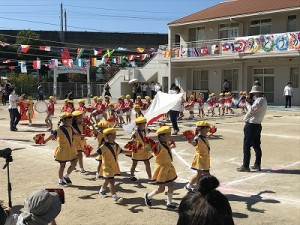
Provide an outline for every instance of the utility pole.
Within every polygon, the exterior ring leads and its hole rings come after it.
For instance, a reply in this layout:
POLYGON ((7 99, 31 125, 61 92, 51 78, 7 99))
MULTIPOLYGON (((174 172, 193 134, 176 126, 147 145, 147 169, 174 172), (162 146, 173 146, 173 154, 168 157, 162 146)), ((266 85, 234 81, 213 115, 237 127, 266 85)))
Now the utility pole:
POLYGON ((64 42, 63 25, 63 5, 61 2, 61 9, 60 10, 61 14, 60 12, 61 16, 60 14, 61 22, 60 20, 61 29, 60 30, 61 42, 64 42))
POLYGON ((65 26, 65 30, 63 31, 67 32, 67 15, 66 10, 65 8, 64 14, 65 26))

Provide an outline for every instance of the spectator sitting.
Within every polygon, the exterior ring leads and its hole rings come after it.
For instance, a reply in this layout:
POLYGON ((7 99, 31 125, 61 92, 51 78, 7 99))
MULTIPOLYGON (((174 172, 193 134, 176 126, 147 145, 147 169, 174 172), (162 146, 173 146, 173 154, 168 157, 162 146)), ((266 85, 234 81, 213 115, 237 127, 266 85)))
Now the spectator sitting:
POLYGON ((29 195, 25 201, 24 206, 24 212, 19 215, 15 214, 7 217, 5 225, 48 225, 46 224, 56 225, 55 219, 61 210, 61 202, 60 198, 58 194, 54 192, 49 192, 46 190, 36 190, 29 195))
POLYGON ((219 186, 219 182, 217 178, 211 175, 207 174, 202 176, 199 180, 196 190, 189 192, 182 200, 179 207, 179 217, 177 225, 230 225, 234 224, 232 216, 232 211, 228 199, 220 192, 215 189, 219 186))

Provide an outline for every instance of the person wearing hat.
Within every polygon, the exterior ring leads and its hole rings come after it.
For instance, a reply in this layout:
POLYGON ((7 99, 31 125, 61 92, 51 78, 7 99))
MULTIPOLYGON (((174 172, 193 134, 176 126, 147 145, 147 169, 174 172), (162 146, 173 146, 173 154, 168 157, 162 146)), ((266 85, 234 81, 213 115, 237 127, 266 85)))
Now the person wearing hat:
MULTIPOLYGON (((109 123, 105 120, 103 119, 97 123, 97 130, 93 125, 94 136, 97 140, 98 144, 98 149, 105 141, 103 131, 104 129, 109 128, 109 123)), ((98 161, 98 165, 96 175, 96 179, 100 179, 99 174, 102 162, 102 157, 103 156, 99 155, 95 157, 95 160, 98 161)))
POLYGON ((97 99, 98 101, 98 96, 94 96, 93 98, 93 102, 91 106, 92 110, 96 110, 98 103, 97 99))
POLYGON ((110 190, 114 203, 119 204, 117 203, 122 203, 123 199, 123 198, 117 196, 115 189, 115 176, 120 175, 120 168, 118 162, 118 155, 121 153, 131 153, 131 151, 127 150, 122 150, 120 146, 115 142, 117 129, 113 128, 107 128, 103 130, 103 133, 106 141, 99 147, 96 153, 90 155, 89 157, 96 157, 99 155, 103 156, 102 157, 102 164, 101 166, 99 175, 105 179, 105 180, 99 191, 99 193, 102 197, 106 198, 107 197, 106 190, 107 186, 109 185, 110 190))
POLYGON ((62 186, 67 186, 73 183, 70 180, 69 176, 76 167, 77 159, 77 150, 74 144, 74 139, 76 135, 83 137, 82 135, 76 134, 72 126, 72 114, 65 112, 60 115, 60 120, 58 124, 58 129, 51 132, 51 135, 45 139, 44 143, 46 143, 50 140, 56 139, 58 144, 54 152, 54 158, 60 165, 58 175, 59 173, 59 179, 58 183, 62 186), (67 173, 63 174, 66 166, 66 162, 70 162, 72 164, 67 168, 67 173), (61 122, 63 125, 60 126, 61 122))
POLYGON ((135 103, 135 104, 139 105, 142 110, 144 104, 141 99, 141 96, 138 95, 136 100, 135 103))
POLYGON ((242 109, 241 110, 242 114, 246 114, 247 109, 246 106, 246 100, 247 92, 245 91, 240 91, 240 95, 239 99, 237 103, 238 107, 242 109))
POLYGON ((82 111, 83 113, 83 118, 87 117, 86 113, 87 111, 87 107, 85 105, 85 100, 83 99, 79 99, 81 100, 78 100, 79 107, 75 110, 78 111, 82 111))
POLYGON ((25 102, 26 104, 26 115, 29 122, 29 126, 33 125, 32 124, 32 120, 34 116, 34 110, 33 105, 34 105, 33 101, 29 98, 27 98, 25 102))
POLYGON ((285 107, 286 109, 289 105, 289 108, 291 108, 291 100, 293 95, 293 91, 292 84, 291 82, 288 82, 284 89, 283 94, 283 95, 285 98, 285 107))
POLYGON ((141 149, 135 152, 132 152, 132 164, 130 172, 131 172, 130 179, 132 181, 137 181, 137 179, 134 174, 135 172, 136 167, 139 161, 140 161, 144 162, 149 181, 151 181, 151 172, 150 161, 148 161, 152 158, 152 154, 150 151, 146 151, 145 148, 145 143, 144 138, 145 138, 147 134, 146 127, 147 119, 144 117, 139 117, 135 119, 136 126, 137 126, 132 133, 131 137, 131 141, 133 141, 137 143, 142 145, 141 149))
POLYGON ((151 104, 151 98, 149 96, 145 96, 145 101, 143 106, 143 110, 147 110, 151 104))
POLYGON ((212 94, 210 94, 209 97, 206 102, 208 104, 208 108, 207 115, 208 117, 210 112, 212 117, 215 115, 214 110, 214 98, 213 100, 214 95, 212 94))
POLYGON ((106 95, 105 95, 103 104, 104 104, 106 110, 108 110, 108 107, 110 103, 110 96, 106 95))
POLYGON ((105 117, 106 119, 109 123, 109 127, 113 128, 116 127, 117 123, 117 114, 113 103, 109 103, 108 108, 108 109, 105 114, 105 117))
POLYGON ((218 100, 218 115, 221 115, 223 116, 225 113, 225 95, 224 93, 220 93, 219 96, 220 96, 218 100), (221 114, 221 110, 222 110, 222 114, 221 114))
POLYGON ((232 96, 231 92, 226 92, 225 95, 225 110, 227 115, 229 110, 231 113, 232 114, 234 114, 234 112, 232 108, 232 96))
POLYGON ((187 103, 186 108, 189 112, 189 119, 194 119, 194 111, 195 99, 194 95, 190 95, 189 99, 188 100, 188 105, 187 103))
POLYGON ((204 110, 204 106, 205 100, 204 102, 204 97, 203 93, 200 92, 198 95, 196 102, 198 103, 198 111, 199 109, 198 115, 199 117, 204 118, 205 115, 204 110))
POLYGON ((7 217, 5 225, 48 225, 48 224, 52 225, 56 225, 55 219, 61 211, 61 207, 62 203, 59 195, 55 192, 50 192, 46 190, 40 189, 32 192, 25 200, 24 205, 23 212, 20 214, 14 214, 7 217))
POLYGON ((167 209, 173 210, 177 208, 172 202, 173 193, 174 189, 174 181, 177 177, 176 171, 172 163, 173 157, 170 149, 167 143, 171 140, 171 127, 167 126, 162 126, 155 132, 158 136, 159 143, 157 146, 157 150, 158 151, 154 150, 155 158, 155 169, 153 173, 152 179, 155 181, 158 186, 158 188, 149 193, 145 193, 144 197, 145 203, 148 207, 152 207, 152 198, 156 195, 165 191, 165 187, 168 187, 167 198, 167 203, 166 205, 167 209))
POLYGON ((141 110, 141 109, 140 105, 136 104, 134 104, 133 107, 135 112, 135 116, 136 118, 141 117, 145 116, 144 115, 141 110))
POLYGON ((123 109, 125 106, 124 100, 123 99, 121 95, 118 99, 118 101, 115 105, 115 107, 117 115, 118 121, 117 119, 119 127, 122 127, 122 124, 125 123, 123 116, 123 109))
POLYGON ((191 169, 196 171, 197 172, 185 186, 185 190, 191 191, 194 184, 196 184, 201 176, 205 174, 209 174, 210 172, 210 147, 209 143, 208 138, 211 135, 208 135, 209 129, 211 125, 205 121, 199 121, 197 122, 196 123, 196 134, 193 140, 188 140, 188 143, 195 147, 195 153, 191 168, 191 169))
POLYGON ((64 104, 61 109, 61 112, 67 112, 68 110, 69 104, 68 103, 69 99, 64 99, 64 104))
POLYGON ((68 107, 66 112, 72 113, 74 110, 75 112, 74 101, 69 99, 68 102, 68 107))
MULTIPOLYGON (((250 168, 259 171, 261 170, 261 159, 262 155, 261 144, 261 134, 262 126, 261 124, 266 113, 267 107, 267 101, 263 95, 263 90, 262 92, 261 86, 253 86, 250 92, 253 96, 254 101, 252 105, 247 104, 248 111, 244 118, 245 123, 244 130, 243 153, 243 165, 236 170, 239 172, 249 172, 250 170, 249 166, 250 162, 251 152, 251 145, 255 151, 256 159, 254 165, 250 168)), ((247 96, 246 101, 248 102, 252 100, 247 96)))
POLYGON ((131 117, 133 105, 133 102, 131 101, 131 97, 130 95, 126 95, 126 99, 125 104, 123 111, 124 113, 125 111, 126 119, 127 124, 130 124, 131 122, 131 117))
POLYGON ((83 150, 86 144, 86 142, 84 138, 82 137, 84 128, 82 123, 83 119, 83 115, 84 113, 83 111, 79 111, 75 110, 77 111, 72 112, 73 119, 72 124, 73 129, 76 135, 74 137, 74 147, 77 151, 77 156, 78 162, 80 169, 79 173, 84 174, 87 172, 84 168, 83 163, 83 150))
POLYGON ((45 121, 45 122, 47 126, 48 127, 49 127, 48 131, 51 131, 53 129, 53 125, 52 120, 54 113, 55 110, 54 105, 54 98, 53 96, 49 96, 49 103, 47 107, 48 107, 47 110, 47 115, 45 121))

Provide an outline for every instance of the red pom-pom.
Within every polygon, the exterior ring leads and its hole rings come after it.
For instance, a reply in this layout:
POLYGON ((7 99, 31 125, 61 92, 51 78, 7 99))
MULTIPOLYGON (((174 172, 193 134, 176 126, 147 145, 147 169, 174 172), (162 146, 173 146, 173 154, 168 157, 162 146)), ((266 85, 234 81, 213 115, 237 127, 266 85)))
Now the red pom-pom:
POLYGON ((194 131, 190 130, 185 131, 183 132, 183 136, 188 140, 194 139, 193 138, 195 135, 194 131))
POLYGON ((83 150, 83 151, 86 156, 90 156, 90 154, 93 149, 93 147, 89 145, 86 145, 83 150))
POLYGON ((214 126, 211 126, 209 130, 210 133, 214 134, 217 130, 218 129, 214 126))
POLYGON ((93 131, 87 126, 85 126, 83 131, 83 135, 87 137, 92 137, 93 135, 93 131))
POLYGON ((45 133, 39 133, 41 134, 36 134, 33 138, 33 139, 35 142, 35 144, 45 144, 44 137, 45 137, 45 133))

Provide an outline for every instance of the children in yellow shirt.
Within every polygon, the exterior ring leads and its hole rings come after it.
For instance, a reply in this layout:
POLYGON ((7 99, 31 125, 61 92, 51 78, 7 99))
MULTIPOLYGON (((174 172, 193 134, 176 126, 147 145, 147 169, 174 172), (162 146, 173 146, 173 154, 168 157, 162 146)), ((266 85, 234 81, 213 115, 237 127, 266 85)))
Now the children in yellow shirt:
POLYGON ((106 142, 103 143, 97 151, 97 153, 89 155, 92 156, 90 157, 101 155, 102 157, 102 163, 100 171, 100 176, 104 178, 105 180, 99 191, 99 194, 103 197, 107 197, 106 190, 106 188, 109 184, 110 188, 110 192, 111 192, 114 203, 122 203, 123 199, 123 198, 117 196, 115 189, 115 180, 114 178, 116 175, 120 175, 120 170, 118 162, 118 155, 122 152, 127 153, 131 153, 131 151, 126 150, 122 150, 119 145, 115 142, 116 136, 116 131, 118 131, 114 128, 107 128, 103 131, 104 137, 105 135, 106 142))
POLYGON ((84 111, 74 111, 72 112, 73 120, 72 125, 73 129, 76 134, 79 134, 74 137, 74 142, 75 148, 77 152, 77 156, 78 162, 80 168, 80 172, 81 174, 85 174, 86 172, 83 165, 83 150, 86 144, 84 137, 79 136, 79 135, 83 135, 83 130, 84 130, 82 122, 83 118, 84 111))
POLYGON ((168 186, 167 199, 167 205, 166 203, 167 208, 172 210, 178 208, 172 203, 172 199, 174 187, 174 181, 177 177, 176 171, 172 163, 173 157, 170 149, 167 143, 171 140, 171 128, 168 126, 162 126, 156 132, 158 136, 159 143, 157 147, 159 149, 155 153, 155 169, 152 178, 158 184, 158 188, 149 193, 146 193, 144 197, 146 205, 151 208, 152 204, 152 198, 156 195, 165 191, 165 187, 168 186))
POLYGON ((55 160, 59 162, 60 164, 58 175, 59 175, 59 185, 63 186, 67 186, 72 184, 71 180, 70 180, 69 176, 71 173, 75 168, 77 161, 77 152, 75 148, 74 141, 75 132, 74 131, 71 125, 72 123, 72 114, 70 113, 66 113, 61 114, 60 117, 61 118, 57 130, 51 132, 51 135, 47 138, 46 138, 44 143, 48 142, 48 141, 53 139, 57 139, 58 145, 55 150, 54 155, 55 160), (71 164, 68 168, 66 173, 63 175, 66 164, 66 162, 70 162, 71 164), (60 126, 61 121, 64 124, 60 126))
MULTIPOLYGON (((103 130, 109 127, 109 123, 107 121, 103 120, 102 120, 97 124, 98 130, 94 129, 94 135, 98 142, 98 148, 105 142, 104 133, 103 135, 103 130)), ((98 165, 96 175, 96 179, 98 179, 100 178, 99 175, 101 167, 102 161, 102 157, 103 156, 99 155, 95 157, 96 161, 98 161, 98 165)))
POLYGON ((193 190, 192 189, 192 186, 197 183, 200 177, 205 174, 209 174, 210 168, 210 146, 208 140, 209 135, 207 135, 209 131, 210 125, 210 124, 205 121, 198 121, 196 124, 197 128, 196 129, 196 135, 193 140, 189 140, 188 143, 195 147, 195 155, 192 164, 191 169, 197 171, 197 175, 196 173, 191 179, 190 182, 185 185, 185 189, 189 191, 193 190))
POLYGON ((146 129, 146 125, 147 119, 144 117, 139 117, 135 119, 135 120, 137 128, 133 131, 131 138, 131 140, 137 143, 138 144, 142 144, 142 145, 141 149, 137 150, 136 152, 132 152, 132 160, 131 173, 130 180, 134 181, 138 181, 134 174, 137 165, 139 161, 143 161, 145 165, 149 181, 151 181, 151 172, 150 161, 148 161, 152 158, 152 154, 150 151, 146 151, 145 148, 145 144, 144 137, 145 139, 147 133, 146 129))

